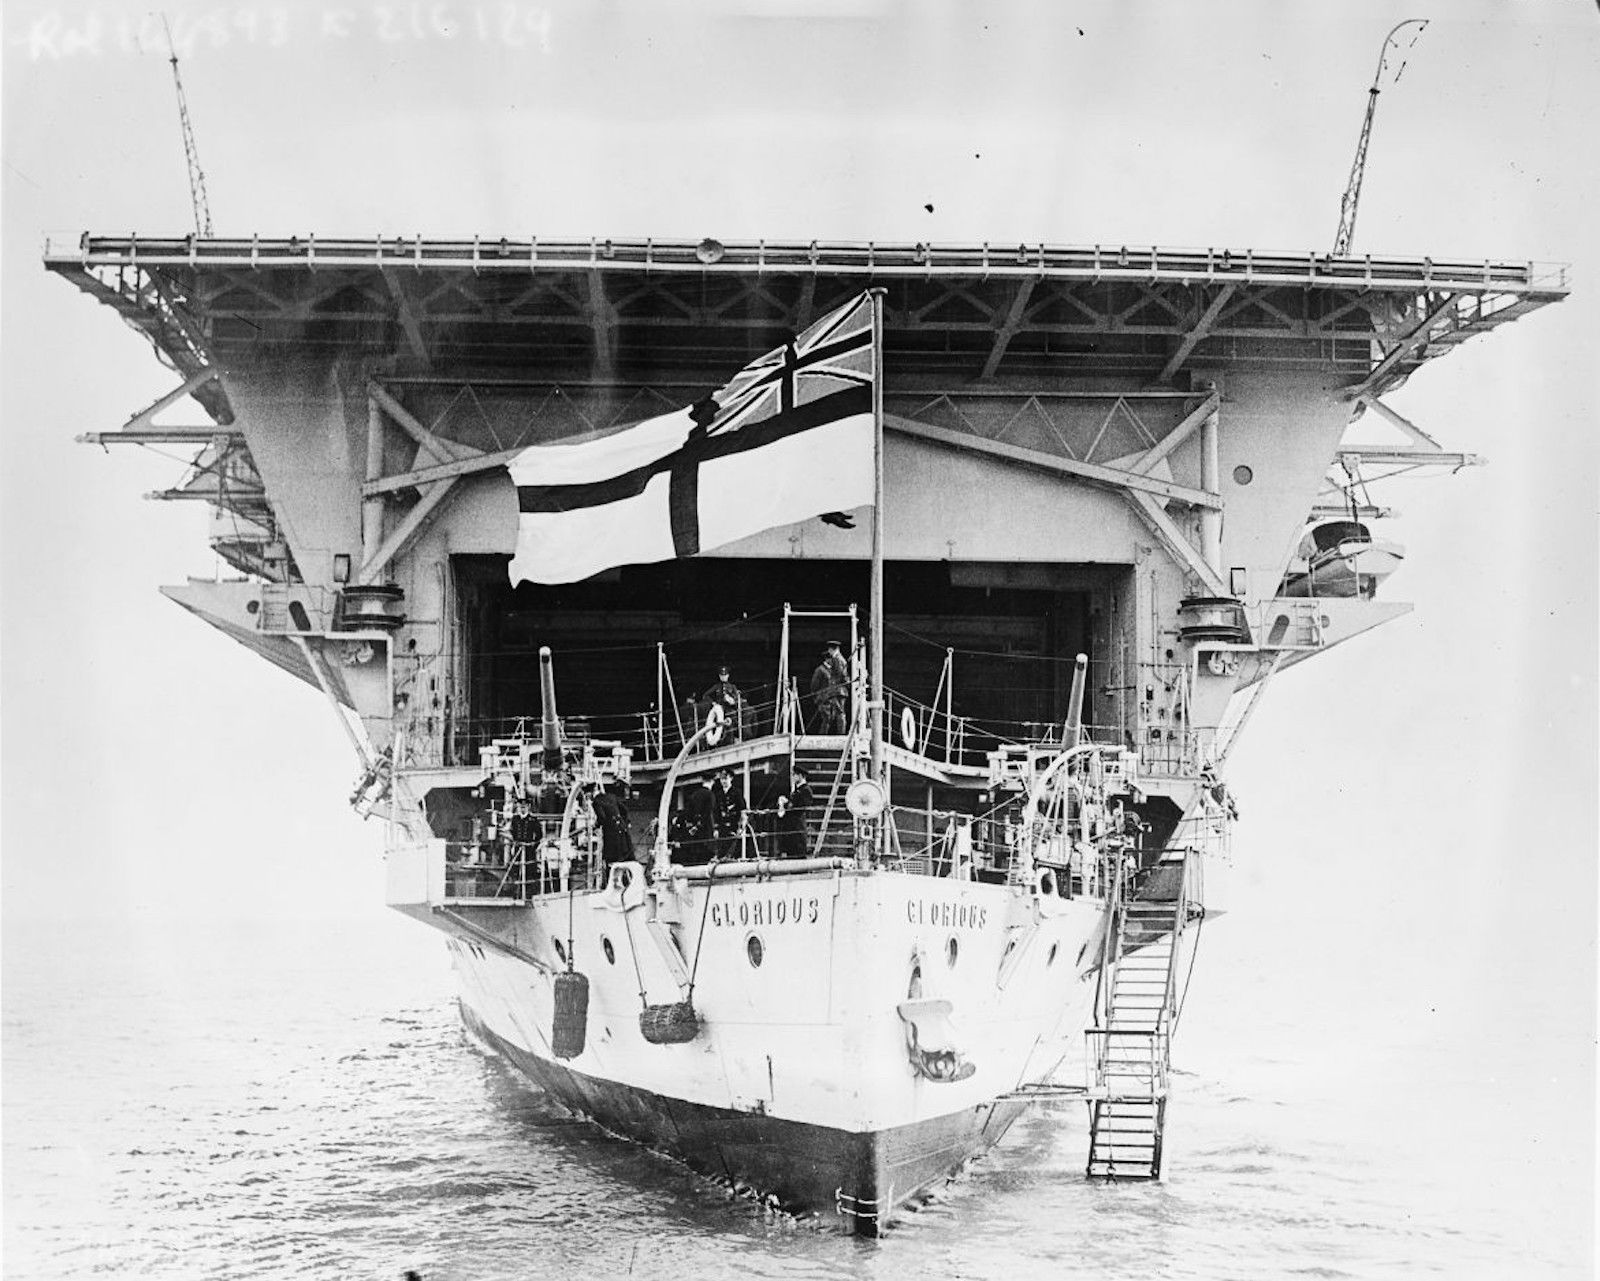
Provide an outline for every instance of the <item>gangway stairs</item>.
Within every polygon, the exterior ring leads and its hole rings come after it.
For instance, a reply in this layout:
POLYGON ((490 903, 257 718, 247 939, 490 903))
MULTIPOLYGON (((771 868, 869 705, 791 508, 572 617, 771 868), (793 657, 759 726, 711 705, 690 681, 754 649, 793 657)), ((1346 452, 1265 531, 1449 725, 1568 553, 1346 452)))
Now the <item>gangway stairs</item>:
POLYGON ((1091 1134, 1086 1176, 1114 1180, 1154 1180, 1160 1177, 1169 1073, 1170 1040, 1176 1013, 1179 943, 1189 908, 1183 893, 1175 899, 1127 900, 1121 909, 1110 976, 1102 981, 1104 996, 1100 1025, 1088 1031, 1092 1076, 1087 1093, 1091 1134))
POLYGON ((859 775, 860 761, 853 756, 851 740, 848 736, 801 736, 794 741, 790 765, 805 771, 814 799, 809 825, 814 855, 849 856, 853 854, 853 821, 844 803, 844 795, 859 775))

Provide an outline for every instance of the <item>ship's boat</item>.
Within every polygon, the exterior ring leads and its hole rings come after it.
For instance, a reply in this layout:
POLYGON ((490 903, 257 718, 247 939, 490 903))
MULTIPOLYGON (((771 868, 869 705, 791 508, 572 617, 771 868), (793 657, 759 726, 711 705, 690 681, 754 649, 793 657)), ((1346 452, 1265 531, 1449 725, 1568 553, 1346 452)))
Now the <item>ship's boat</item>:
POLYGON ((1427 359, 1567 292, 1537 266, 1210 250, 678 241, 84 238, 47 249, 46 266, 118 311, 180 375, 173 390, 94 444, 191 444, 192 474, 159 497, 207 501, 213 549, 239 575, 166 589, 179 604, 326 697, 360 762, 351 804, 384 827, 387 904, 447 936, 468 1031, 573 1110, 795 1212, 877 1234, 901 1206, 992 1147, 1035 1099, 1076 1097, 1088 1104, 1090 1177, 1153 1179, 1162 1175, 1170 1046, 1205 909, 1202 868, 1225 852, 1234 809, 1222 773, 1238 735, 1274 674, 1406 611, 1372 596, 1400 552, 1320 507, 1335 460, 1349 484, 1363 461, 1463 466, 1462 454, 1341 444, 1355 404, 1374 404, 1427 359), (155 422, 184 400, 204 411, 198 426, 155 422), (1281 549, 1312 522, 1286 580, 1281 549))
POLYGON ((1336 519, 1315 522, 1306 529, 1291 560, 1279 593, 1283 597, 1345 597, 1372 598, 1381 584, 1404 561, 1404 548, 1395 542, 1375 540, 1366 525, 1356 520, 1336 519))

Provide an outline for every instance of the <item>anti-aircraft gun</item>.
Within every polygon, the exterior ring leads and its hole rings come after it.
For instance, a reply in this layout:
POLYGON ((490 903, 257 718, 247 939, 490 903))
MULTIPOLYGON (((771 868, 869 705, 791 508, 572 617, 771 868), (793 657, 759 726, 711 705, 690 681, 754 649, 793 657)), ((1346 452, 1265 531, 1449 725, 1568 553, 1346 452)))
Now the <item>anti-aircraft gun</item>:
POLYGON ((536 738, 525 729, 527 721, 519 721, 512 735, 495 739, 479 753, 486 781, 505 788, 508 795, 533 800, 541 813, 547 809, 543 792, 559 787, 562 806, 568 793, 579 786, 631 781, 631 750, 619 741, 593 739, 584 734, 566 734, 559 718, 552 650, 544 645, 539 652, 541 697, 540 724, 536 738))
POLYGON ((541 646, 539 653, 542 712, 542 723, 541 727, 543 771, 547 779, 561 771, 563 764, 562 742, 557 710, 553 661, 552 653, 548 646, 541 646))

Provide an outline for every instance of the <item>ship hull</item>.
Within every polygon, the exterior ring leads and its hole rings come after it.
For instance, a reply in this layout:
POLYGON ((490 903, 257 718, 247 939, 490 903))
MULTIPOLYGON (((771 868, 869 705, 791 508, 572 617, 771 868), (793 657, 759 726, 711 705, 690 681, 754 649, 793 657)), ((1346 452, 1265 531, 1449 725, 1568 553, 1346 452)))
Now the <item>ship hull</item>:
POLYGON ((1019 1090, 1065 1075, 1093 1006, 1100 905, 1088 900, 1041 899, 1029 888, 879 873, 786 878, 788 883, 689 889, 676 932, 688 942, 698 1032, 685 1044, 650 1043, 642 1034, 641 1009, 681 999, 662 959, 672 945, 650 929, 645 905, 628 908, 595 893, 470 918, 452 910, 432 919, 449 933, 464 1020, 472 1035, 558 1101, 607 1128, 776 1201, 791 1212, 836 1216, 842 1227, 870 1236, 885 1230, 893 1210, 993 1146, 1027 1105, 1019 1090), (589 995, 580 1047, 556 1037, 554 992, 556 943, 575 958, 589 995), (944 1036, 963 1070, 942 1081, 920 1066, 912 1043, 944 1036), (939 1006, 950 1017, 920 1025, 905 1015, 919 1006, 939 1006), (749 939, 765 938, 759 966, 751 964, 749 939), (787 904, 781 924, 772 924, 777 903, 787 904), (513 942, 496 947, 490 930, 513 942))
POLYGON ((496 1035, 463 1004, 462 1018, 471 1036, 564 1106, 590 1119, 609 1131, 674 1157, 700 1173, 775 1200, 786 1211, 836 1218, 843 1229, 872 1236, 886 1230, 893 1210, 946 1179, 999 1141, 1028 1104, 1020 1100, 995 1100, 952 1114, 882 1130, 856 1132, 784 1118, 696 1103, 579 1072, 539 1056, 496 1035))

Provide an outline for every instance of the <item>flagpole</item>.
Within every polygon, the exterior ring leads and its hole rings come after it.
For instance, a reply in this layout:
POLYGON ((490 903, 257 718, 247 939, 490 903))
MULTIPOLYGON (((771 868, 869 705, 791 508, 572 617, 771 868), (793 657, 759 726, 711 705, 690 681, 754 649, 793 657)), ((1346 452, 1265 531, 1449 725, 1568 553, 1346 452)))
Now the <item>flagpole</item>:
MULTIPOLYGON (((883 505, 884 501, 883 342, 883 301, 886 291, 882 286, 867 290, 871 300, 873 348, 872 371, 873 445, 873 504, 869 608, 870 616, 869 651, 869 688, 871 772, 873 780, 886 787, 883 752, 884 688, 883 684, 884 606, 883 505)), ((887 812, 882 831, 887 833, 887 812)))

